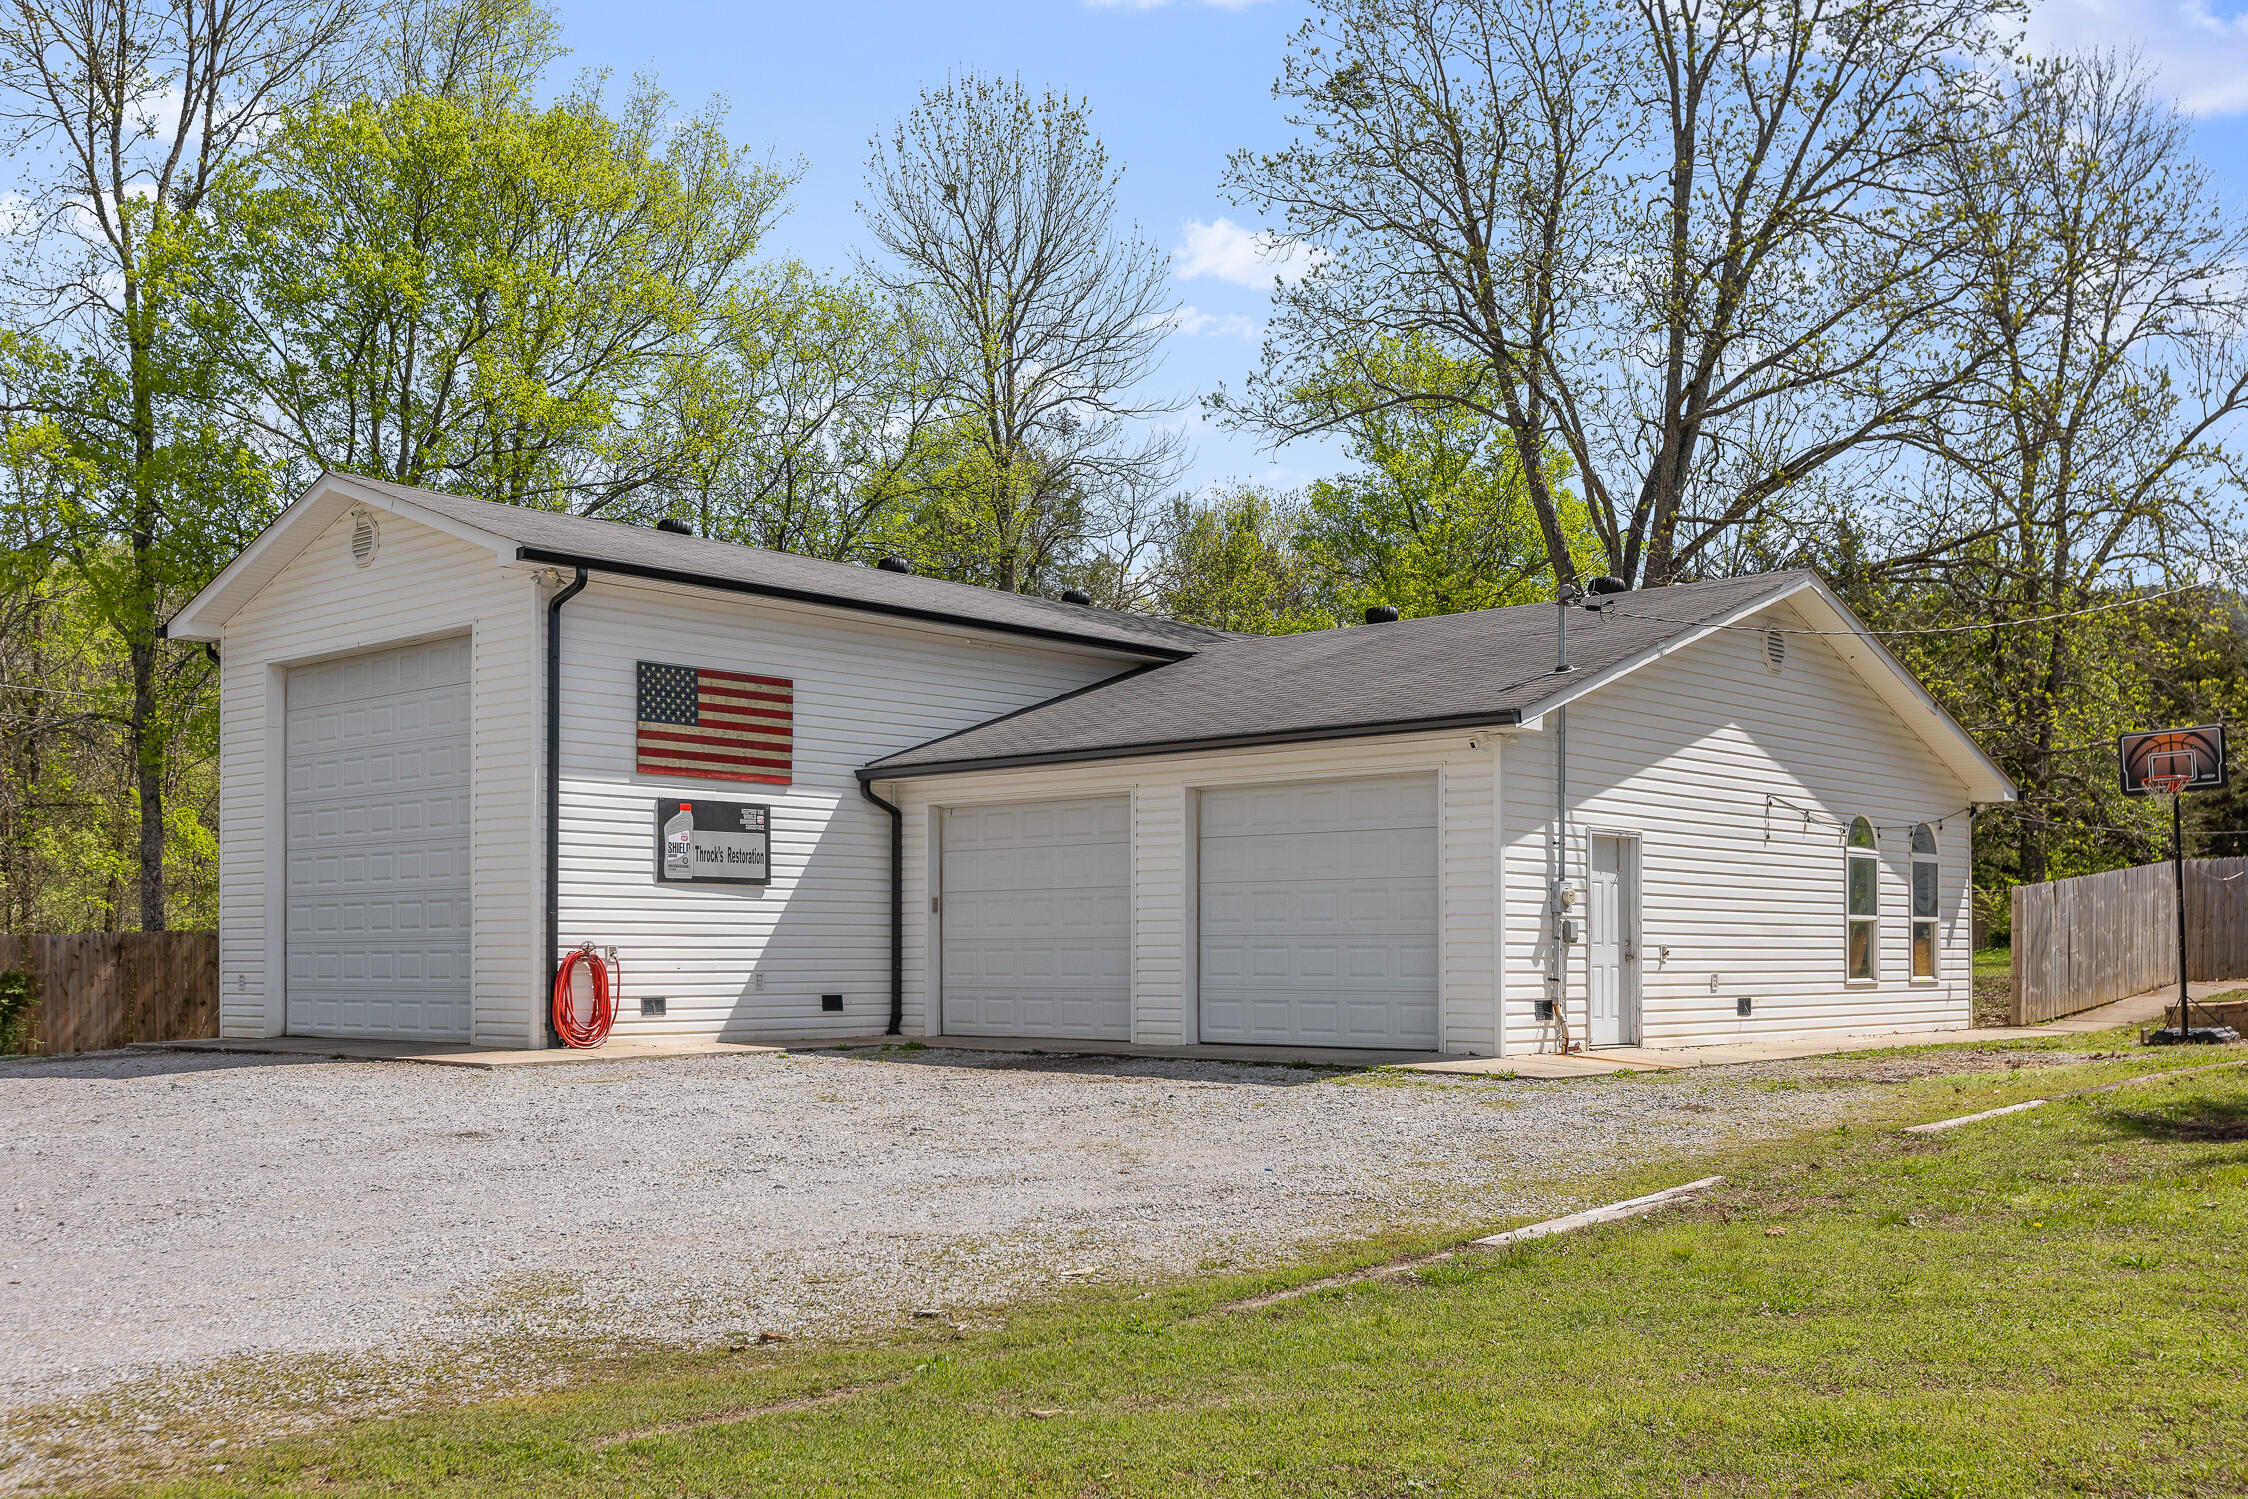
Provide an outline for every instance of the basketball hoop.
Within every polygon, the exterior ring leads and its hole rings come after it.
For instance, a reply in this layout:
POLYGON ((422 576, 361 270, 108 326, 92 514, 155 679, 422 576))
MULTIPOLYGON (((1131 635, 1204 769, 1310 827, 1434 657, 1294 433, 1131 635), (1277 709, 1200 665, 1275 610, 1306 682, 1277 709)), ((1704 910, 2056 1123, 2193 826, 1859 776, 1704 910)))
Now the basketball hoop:
POLYGON ((2237 1040, 2228 1026, 2193 1028, 2190 1023, 2187 894, 2184 866, 2182 811, 2183 792, 2222 791, 2229 781, 2224 749, 2225 725, 2214 724, 2120 734, 2118 738, 2120 788, 2125 795, 2167 794, 2171 801, 2171 861, 2175 891, 2178 1004, 2176 1025, 2149 1033, 2144 1039, 2157 1044, 2237 1040))

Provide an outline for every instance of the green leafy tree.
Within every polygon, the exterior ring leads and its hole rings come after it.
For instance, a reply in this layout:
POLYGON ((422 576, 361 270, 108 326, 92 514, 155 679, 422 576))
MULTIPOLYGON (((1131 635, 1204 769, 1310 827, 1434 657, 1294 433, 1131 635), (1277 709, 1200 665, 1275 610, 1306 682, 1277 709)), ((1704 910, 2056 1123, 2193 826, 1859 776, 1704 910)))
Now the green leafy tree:
MULTIPOLYGON (((1400 387, 1459 393, 1479 383, 1474 369, 1419 338, 1384 339, 1298 393, 1303 407, 1333 412, 1360 469, 1310 486, 1295 545, 1325 574, 1346 617, 1374 604, 1390 604, 1409 617, 1487 608, 1551 597, 1554 576, 1535 499, 1523 476, 1509 429, 1464 402, 1383 401, 1378 390, 1400 387)), ((1596 572, 1603 550, 1568 482, 1572 470, 1565 456, 1547 455, 1539 482, 1576 568, 1596 572)))
POLYGON ((1329 627, 1340 622, 1337 603, 1321 565, 1298 546, 1303 523, 1300 503, 1249 484, 1226 487, 1201 504, 1177 500, 1173 532, 1165 547, 1153 601, 1156 613, 1186 622, 1251 634, 1283 634, 1329 627))
POLYGON ((222 412, 236 371, 202 344, 196 295, 218 185, 323 89, 350 81, 369 10, 357 0, 164 0, 13 0, 0 11, 0 132, 19 168, 5 281, 15 330, 0 353, 0 383, 15 461, 42 470, 12 498, 44 507, 20 533, 41 564, 70 570, 73 597, 99 619, 125 658, 123 733, 137 823, 137 920, 149 931, 168 925, 165 846, 171 754, 185 727, 174 686, 198 666, 161 639, 160 621, 263 521, 271 496, 256 456, 222 412))
POLYGON ((674 364, 653 404, 652 440, 681 454, 666 478, 641 492, 629 508, 637 514, 688 519, 703 534, 752 545, 842 560, 870 561, 886 553, 912 551, 909 511, 921 497, 929 447, 942 423, 942 401, 928 329, 914 308, 858 281, 824 281, 800 264, 788 263, 762 271, 733 293, 715 317, 701 357, 674 364))
POLYGON ((692 469, 704 434, 655 414, 662 392, 689 381, 791 179, 727 144, 716 108, 679 120, 660 91, 642 82, 612 116, 596 83, 540 108, 529 99, 537 70, 552 58, 550 18, 537 7, 505 5, 444 13, 468 28, 470 60, 451 62, 455 47, 411 50, 388 69, 396 93, 319 102, 284 121, 257 166, 223 183, 221 216, 232 236, 212 294, 219 347, 248 352, 248 398, 232 408, 299 473, 328 467, 547 508, 593 511, 692 469))

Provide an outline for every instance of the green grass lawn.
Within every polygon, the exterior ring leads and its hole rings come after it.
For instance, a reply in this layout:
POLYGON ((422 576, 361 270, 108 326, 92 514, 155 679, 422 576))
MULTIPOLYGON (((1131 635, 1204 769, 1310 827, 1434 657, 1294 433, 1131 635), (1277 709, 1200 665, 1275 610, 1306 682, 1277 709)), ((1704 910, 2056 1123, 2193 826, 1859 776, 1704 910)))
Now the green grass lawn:
POLYGON ((2209 1062, 2206 1052, 1895 1085, 1880 1120, 1602 1184, 1614 1196, 1722 1168, 1733 1184, 1697 1207, 1511 1252, 1461 1255, 1399 1282, 1367 1282, 1244 1313, 1220 1310, 1228 1301, 1417 1246, 1402 1241, 1260 1276, 1195 1280, 1154 1290, 1092 1288, 967 1335, 932 1329, 847 1345, 676 1359, 603 1386, 352 1427, 255 1451, 183 1492, 462 1495, 1740 1495, 2241 1495, 2248 1481, 2248 1073, 2234 1069, 2136 1086, 1930 1137, 1904 1138, 1894 1126, 2143 1071, 2209 1062))
POLYGON ((2011 976, 2011 951, 2009 947, 1987 947, 1973 951, 1973 978, 1978 979, 2009 980, 2011 976))

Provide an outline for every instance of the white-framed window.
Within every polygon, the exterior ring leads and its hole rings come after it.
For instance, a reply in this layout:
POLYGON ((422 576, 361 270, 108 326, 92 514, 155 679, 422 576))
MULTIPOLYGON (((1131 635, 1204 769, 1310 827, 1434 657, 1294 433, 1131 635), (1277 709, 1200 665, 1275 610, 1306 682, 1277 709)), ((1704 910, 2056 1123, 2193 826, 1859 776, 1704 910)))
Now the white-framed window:
POLYGON ((1846 980, 1871 982, 1878 977, 1878 917, 1879 859, 1873 828, 1866 818, 1856 817, 1850 825, 1845 852, 1846 880, 1846 980))
POLYGON ((1940 879, 1937 839, 1933 830, 1927 823, 1917 823, 1911 829, 1911 976, 1919 980, 1937 979, 1939 958, 1938 926, 1940 879))

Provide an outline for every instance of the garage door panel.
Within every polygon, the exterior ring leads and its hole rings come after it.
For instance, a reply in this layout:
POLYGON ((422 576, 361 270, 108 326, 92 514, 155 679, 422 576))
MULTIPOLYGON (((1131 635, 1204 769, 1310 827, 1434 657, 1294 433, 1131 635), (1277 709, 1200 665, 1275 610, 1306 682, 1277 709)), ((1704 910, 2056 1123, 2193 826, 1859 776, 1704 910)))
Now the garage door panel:
POLYGON ((952 1033, 1129 1040, 1129 802, 1127 797, 951 809, 944 814, 941 852, 943 1029, 952 1033))
POLYGON ((1205 791, 1200 807, 1200 1027, 1203 1040, 1346 1046, 1432 1047, 1436 1041, 1436 778, 1425 775, 1205 791))
POLYGON ((1207 790, 1201 795, 1200 820, 1205 835, 1253 832, 1261 836, 1282 832, 1295 836, 1342 832, 1385 831, 1401 825, 1435 827, 1437 810, 1434 778, 1422 776, 1369 778, 1344 782, 1314 782, 1207 790))
POLYGON ((1203 933, 1221 938, 1248 931, 1434 938, 1438 926, 1435 880, 1300 882, 1292 884, 1242 881, 1220 886, 1206 881, 1203 908, 1203 933))
POLYGON ((470 1034, 470 645, 465 637, 295 669, 288 680, 285 840, 286 844, 288 1023, 292 1033, 460 1040, 470 1034))

